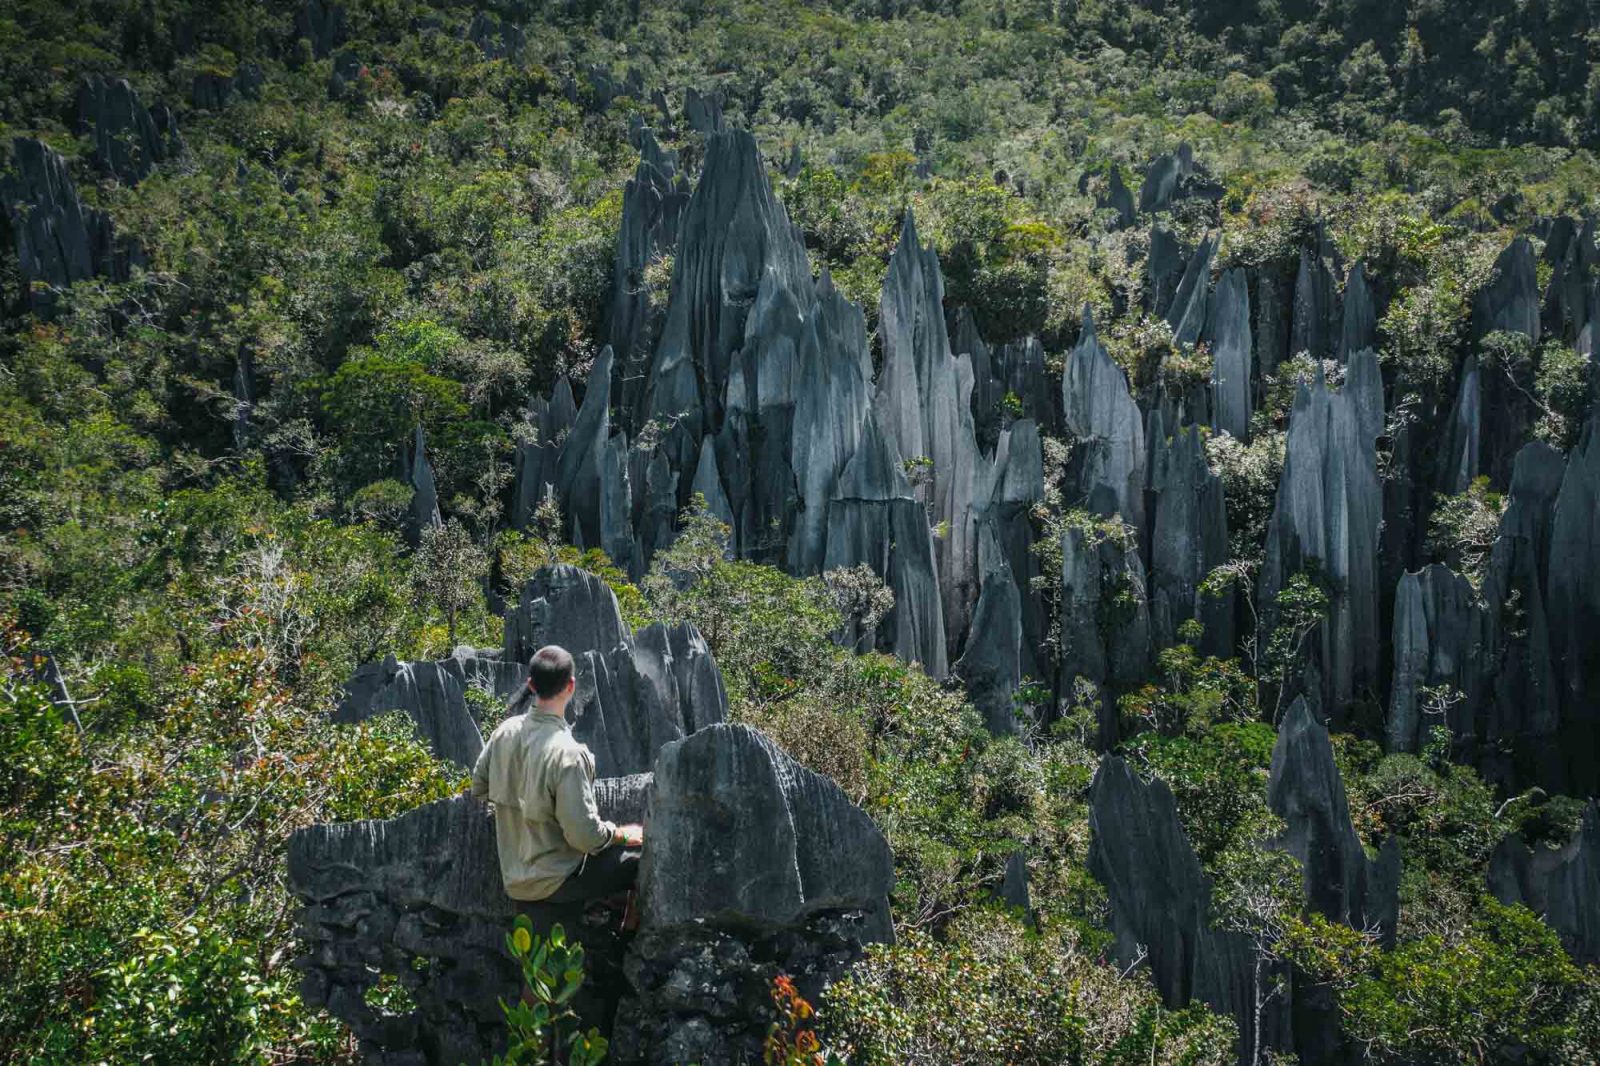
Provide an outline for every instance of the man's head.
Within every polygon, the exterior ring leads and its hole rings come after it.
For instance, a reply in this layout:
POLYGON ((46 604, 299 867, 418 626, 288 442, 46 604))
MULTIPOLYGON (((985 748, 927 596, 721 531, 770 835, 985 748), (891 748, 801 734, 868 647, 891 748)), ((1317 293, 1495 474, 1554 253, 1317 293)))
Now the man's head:
POLYGON ((572 655, 562 647, 555 645, 548 645, 536 652, 529 662, 529 686, 542 702, 564 701, 574 688, 574 661, 572 655))

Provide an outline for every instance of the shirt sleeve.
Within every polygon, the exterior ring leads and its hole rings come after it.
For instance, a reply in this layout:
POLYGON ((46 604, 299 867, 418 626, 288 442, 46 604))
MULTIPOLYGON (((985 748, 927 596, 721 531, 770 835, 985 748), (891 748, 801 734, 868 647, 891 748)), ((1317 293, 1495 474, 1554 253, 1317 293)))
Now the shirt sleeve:
POLYGON ((576 756, 564 761, 555 785, 555 804, 557 819, 565 839, 572 848, 586 854, 595 854, 613 843, 615 825, 599 816, 592 784, 592 774, 585 761, 576 756))
POLYGON ((489 777, 491 744, 485 743, 476 761, 472 771, 470 789, 473 796, 482 800, 487 799, 489 795, 489 777))

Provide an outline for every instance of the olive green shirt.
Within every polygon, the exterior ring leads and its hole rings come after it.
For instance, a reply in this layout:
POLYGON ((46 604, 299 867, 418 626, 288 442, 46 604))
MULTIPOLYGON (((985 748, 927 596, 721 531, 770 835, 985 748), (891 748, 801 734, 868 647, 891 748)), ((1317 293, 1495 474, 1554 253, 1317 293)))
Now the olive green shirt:
POLYGON ((472 772, 471 794, 493 804, 499 860, 505 890, 512 899, 534 901, 547 898, 580 866, 584 858, 611 845, 616 827, 599 816, 594 795, 595 762, 589 749, 575 738, 564 718, 531 709, 507 718, 493 731, 472 772))

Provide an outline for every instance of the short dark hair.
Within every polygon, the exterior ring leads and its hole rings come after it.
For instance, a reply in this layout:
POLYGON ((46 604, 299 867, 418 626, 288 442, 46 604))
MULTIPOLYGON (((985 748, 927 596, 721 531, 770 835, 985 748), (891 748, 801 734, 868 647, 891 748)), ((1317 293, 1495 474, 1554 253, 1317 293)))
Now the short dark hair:
POLYGON ((530 660, 528 670, 530 683, 538 697, 544 699, 554 698, 564 692, 574 673, 574 659, 568 651, 558 645, 548 645, 538 650, 530 660))

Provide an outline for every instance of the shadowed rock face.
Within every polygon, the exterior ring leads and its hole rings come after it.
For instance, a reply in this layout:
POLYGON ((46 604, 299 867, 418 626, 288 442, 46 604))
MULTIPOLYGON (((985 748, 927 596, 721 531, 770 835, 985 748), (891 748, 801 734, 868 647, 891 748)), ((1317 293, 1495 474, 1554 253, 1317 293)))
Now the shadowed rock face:
POLYGON ((1522 333, 1537 344, 1540 337, 1540 302, 1537 287, 1537 267, 1530 242, 1524 237, 1517 237, 1497 259, 1494 268, 1494 280, 1475 295, 1473 306, 1473 329, 1476 337, 1499 331, 1522 333))
POLYGON ((641 158, 633 178, 625 185, 618 245, 613 259, 609 343, 617 355, 613 385, 625 425, 636 432, 638 408, 644 394, 650 359, 662 308, 654 304, 645 281, 646 269, 658 258, 672 254, 676 248, 680 217, 690 198, 687 182, 679 172, 676 152, 663 152, 650 129, 642 129, 637 137, 641 158))
POLYGON ((1434 725, 1446 725, 1458 745, 1472 745, 1477 731, 1477 712, 1482 700, 1488 661, 1487 647, 1489 618, 1469 581, 1440 564, 1433 564, 1418 572, 1402 576, 1396 593, 1391 634, 1394 664, 1387 724, 1387 750, 1405 752, 1422 750, 1434 725), (1431 710, 1423 687, 1448 686, 1460 694, 1460 701, 1443 707, 1436 699, 1431 710))
POLYGON ((1326 917, 1362 930, 1375 929, 1384 943, 1392 942, 1398 916, 1399 840, 1391 838, 1376 862, 1369 860, 1351 822, 1344 784, 1334 760, 1327 728, 1316 720, 1305 698, 1300 698, 1291 706, 1281 725, 1273 754, 1267 804, 1287 825, 1277 845, 1299 860, 1303 868, 1305 893, 1310 904, 1326 917))
POLYGON ((1292 309, 1289 356, 1306 352, 1316 359, 1326 358, 1333 353, 1334 330, 1338 328, 1337 299, 1333 277, 1318 252, 1303 248, 1295 285, 1292 309))
MULTIPOLYGON (((829 509, 824 570, 868 564, 895 595, 895 605, 880 627, 876 645, 909 662, 921 662, 929 676, 942 679, 948 671, 943 609, 926 509, 914 496, 897 457, 879 429, 875 418, 869 411, 860 446, 842 472, 829 509)), ((861 634, 848 633, 847 640, 854 646, 861 634)))
POLYGON ((94 158, 99 167, 125 184, 136 184, 151 173, 157 164, 176 157, 182 150, 183 144, 170 110, 164 107, 147 109, 125 78, 108 82, 97 75, 83 79, 79 87, 76 100, 77 132, 90 135, 94 146, 94 158))
POLYGON ((1237 268, 1224 273, 1210 304, 1206 335, 1211 347, 1213 360, 1212 383, 1214 420, 1216 427, 1243 441, 1249 440, 1249 424, 1252 411, 1252 380, 1253 348, 1250 320, 1251 315, 1247 279, 1244 271, 1237 268))
POLYGON ((99 275, 125 281, 130 265, 142 262, 143 256, 138 246, 117 241, 109 215, 83 206, 63 158, 36 138, 13 139, 12 170, 0 176, 0 197, 7 211, 23 284, 23 297, 38 314, 49 316, 56 300, 50 291, 99 275))
POLYGON ((1096 338, 1092 316, 1086 306, 1081 338, 1067 359, 1063 385, 1063 422, 1076 445, 1072 475, 1075 498, 1092 512, 1104 516, 1120 514, 1125 522, 1142 527, 1146 453, 1143 420, 1130 394, 1126 377, 1096 338))
POLYGON ((1003 735, 1015 733, 1014 697, 1024 677, 1024 641, 1021 595, 993 531, 993 524, 985 521, 980 528, 980 548, 982 583, 970 640, 962 657, 954 664, 954 673, 964 681, 969 698, 981 714, 992 734, 1003 735))
MULTIPOLYGON (((767 991, 778 972, 793 974, 805 995, 816 996, 874 941, 890 938, 887 895, 894 874, 888 845, 873 823, 830 782, 796 765, 760 733, 743 726, 718 726, 660 750, 658 786, 649 774, 596 781, 596 800, 602 816, 618 822, 645 822, 647 841, 640 893, 643 930, 630 947, 616 937, 616 915, 580 905, 534 904, 525 909, 539 931, 559 922, 587 948, 588 981, 577 1007, 586 1022, 613 1034, 613 1058, 620 1062, 664 1063, 754 1061, 768 1026, 767 991)), ((290 839, 289 887, 301 899, 302 995, 352 1025, 368 1062, 449 1066, 483 1060, 504 1046, 500 999, 515 1000, 521 977, 503 945, 516 909, 501 888, 492 819, 486 806, 465 796, 428 804, 395 819, 310 827, 290 839), (365 995, 383 976, 408 990, 415 1008, 394 1014, 368 1005, 365 995)))
POLYGON ((1600 806, 1592 799, 1585 808, 1578 832, 1561 848, 1542 846, 1530 849, 1517 834, 1510 835, 1499 845, 1490 859, 1489 889, 1502 903, 1524 905, 1539 915, 1557 932, 1568 952, 1581 964, 1600 963, 1600 806))
POLYGON ((1224 655, 1232 652, 1231 600, 1210 599, 1200 596, 1199 585, 1213 568, 1227 562, 1228 546, 1226 515, 1220 479, 1209 470, 1198 427, 1182 428, 1174 437, 1154 442, 1155 461, 1151 471, 1153 506, 1150 606, 1153 639, 1159 649, 1176 644, 1178 626, 1189 619, 1199 619, 1205 626, 1205 648, 1224 655))
MULTIPOLYGON (((367 1063, 448 1066, 484 1061, 504 1046, 502 999, 514 1002, 521 985, 520 971, 503 945, 516 911, 501 885, 492 817, 487 806, 465 795, 428 804, 391 820, 313 826, 292 836, 288 851, 289 888, 304 904, 299 916, 301 992, 309 1006, 323 1006, 352 1028, 367 1063), (380 979, 399 983, 415 1007, 399 1012, 369 1005, 365 995, 380 979)), ((588 1023, 605 1027, 626 987, 620 973, 622 949, 612 919, 590 921, 581 905, 541 905, 530 915, 541 932, 558 922, 587 948, 589 979, 576 1007, 588 1023)), ((645 820, 650 776, 597 781, 596 796, 601 815, 618 822, 645 820)))
POLYGON ((1600 639, 1600 579, 1595 566, 1600 556, 1600 423, 1591 419, 1580 442, 1569 456, 1554 509, 1550 538, 1548 582, 1552 656, 1561 686, 1562 706, 1561 749, 1567 758, 1567 781, 1571 793, 1589 796, 1600 790, 1600 639))
POLYGON ((1461 371, 1457 391, 1445 433, 1445 447, 1440 455, 1436 481, 1439 493, 1449 496, 1465 492, 1481 469, 1481 441, 1482 407, 1479 364, 1475 354, 1468 354, 1461 371))
POLYGON ((1174 342, 1181 345, 1192 345, 1198 340, 1206 319, 1210 281, 1211 266, 1220 242, 1220 233, 1209 234, 1202 240, 1189 261, 1167 314, 1167 320, 1173 331, 1174 342))
POLYGON ((1358 693, 1377 690, 1379 649, 1377 556, 1382 507, 1373 440, 1363 422, 1361 406, 1350 390, 1335 394, 1320 381, 1300 388, 1291 414, 1285 465, 1269 530, 1259 596, 1267 632, 1277 624, 1276 597, 1296 572, 1320 571, 1330 586, 1327 615, 1311 638, 1306 683, 1328 710, 1338 715, 1358 693))
POLYGON ((420 542, 424 529, 442 526, 438 494, 432 467, 427 458, 424 434, 420 425, 415 428, 408 467, 408 481, 413 491, 409 535, 413 544, 420 542))
POLYGON ((576 420, 577 410, 569 380, 563 375, 558 377, 548 400, 535 398, 528 405, 528 417, 536 429, 536 437, 517 443, 512 520, 517 529, 527 528, 547 492, 554 490, 562 445, 576 420))
POLYGON ((1363 264, 1359 262, 1350 270, 1345 286, 1338 356, 1341 361, 1347 361, 1354 352, 1375 347, 1377 340, 1377 315, 1363 264))
MULTIPOLYGON (((1091 841, 1087 868, 1107 889, 1117 962, 1131 967, 1143 954, 1154 982, 1167 1006, 1177 1009, 1199 1000, 1239 1023, 1241 1062, 1246 1061, 1256 1034, 1252 973, 1256 959, 1250 941, 1243 935, 1210 928, 1211 886, 1180 824, 1171 790, 1159 779, 1144 785, 1118 756, 1103 757, 1090 791, 1091 841)), ((1264 1047, 1286 1048, 1292 1045, 1290 1014, 1291 993, 1270 999, 1261 1020, 1261 1041, 1264 1047)), ((1282 972, 1272 968, 1264 975, 1268 980, 1282 972)))
POLYGON ((568 711, 575 736, 591 748, 602 776, 644 772, 659 746, 727 718, 727 697, 710 651, 698 631, 688 622, 668 628, 658 623, 632 633, 621 616, 614 594, 600 578, 565 564, 542 568, 522 589, 517 605, 506 613, 505 659, 523 665, 544 644, 557 644, 572 652, 576 661, 577 689, 568 711))
POLYGON ((480 652, 463 646, 450 657, 436 662, 397 662, 393 657, 360 666, 347 684, 334 720, 351 725, 386 711, 401 710, 413 718, 420 736, 437 756, 467 768, 474 763, 483 745, 482 733, 467 703, 466 690, 476 687, 499 701, 514 693, 527 678, 523 666, 500 659, 495 651, 480 652))

